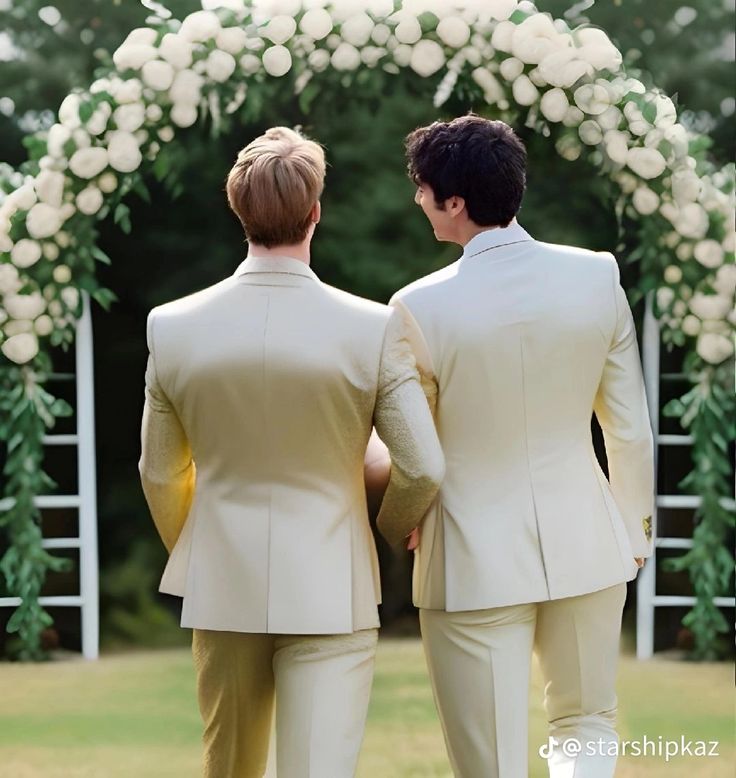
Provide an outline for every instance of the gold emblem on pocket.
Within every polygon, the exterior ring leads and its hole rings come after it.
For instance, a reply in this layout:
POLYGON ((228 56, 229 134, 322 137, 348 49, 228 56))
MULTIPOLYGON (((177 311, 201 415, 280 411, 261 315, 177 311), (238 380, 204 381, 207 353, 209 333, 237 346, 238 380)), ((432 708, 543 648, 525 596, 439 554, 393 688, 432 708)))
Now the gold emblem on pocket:
POLYGON ((642 523, 644 531, 645 536, 647 541, 651 541, 652 537, 652 516, 647 516, 642 519, 642 523))

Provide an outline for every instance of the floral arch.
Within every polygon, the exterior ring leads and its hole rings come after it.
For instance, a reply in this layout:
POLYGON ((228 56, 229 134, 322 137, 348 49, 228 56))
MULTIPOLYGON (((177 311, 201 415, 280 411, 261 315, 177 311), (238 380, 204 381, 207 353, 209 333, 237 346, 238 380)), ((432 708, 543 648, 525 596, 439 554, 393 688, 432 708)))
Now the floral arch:
POLYGON ((20 634, 27 657, 40 657, 40 632, 50 621, 38 601, 46 571, 62 564, 42 547, 40 517, 33 499, 51 485, 42 468, 44 433, 69 409, 44 389, 55 348, 73 342, 82 289, 105 307, 113 296, 95 280, 96 261, 109 261, 96 244, 96 222, 112 216, 124 231, 131 230, 124 197, 132 190, 142 191, 144 170, 166 179, 165 149, 181 131, 207 117, 215 129, 251 106, 270 79, 286 79, 307 103, 327 78, 350 87, 362 71, 378 69, 398 77, 409 69, 428 81, 438 108, 459 88, 481 110, 512 123, 522 122, 549 137, 562 158, 573 161, 584 155, 617 185, 620 228, 635 236, 641 272, 636 295, 653 293, 664 341, 686 348, 691 391, 669 407, 694 437, 694 468, 688 478, 688 489, 702 496, 693 549, 679 561, 690 572, 699 601, 688 617, 703 655, 728 626, 711 599, 728 585, 733 565, 725 543, 733 522, 729 452, 734 436, 734 400, 729 388, 733 349, 734 237, 734 166, 716 170, 706 159, 707 137, 692 135, 680 121, 672 99, 624 72, 621 55, 603 30, 591 27, 573 28, 521 0, 202 0, 203 9, 180 21, 152 16, 147 27, 133 30, 90 86, 73 92, 61 103, 56 124, 26 140, 30 158, 18 170, 0 177, 0 437, 7 446, 0 521, 11 543, 0 564, 10 591, 22 598, 7 627, 20 634))

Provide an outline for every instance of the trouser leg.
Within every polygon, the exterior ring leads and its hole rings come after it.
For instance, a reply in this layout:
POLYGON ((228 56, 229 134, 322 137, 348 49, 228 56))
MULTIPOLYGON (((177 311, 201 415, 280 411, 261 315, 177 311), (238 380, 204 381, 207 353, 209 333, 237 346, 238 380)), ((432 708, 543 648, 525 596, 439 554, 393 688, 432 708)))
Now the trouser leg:
POLYGON ((603 590, 584 595, 539 603, 535 645, 545 683, 545 708, 548 718, 551 749, 548 764, 551 778, 610 778, 614 775, 615 765, 617 699, 615 689, 622 611, 626 596, 626 583, 621 583, 603 590), (576 744, 562 745, 568 740, 578 741, 582 753, 575 755, 576 744))
POLYGON ((378 630, 372 629, 346 635, 324 636, 281 636, 277 638, 273 664, 275 677, 277 702, 276 707, 277 761, 279 778, 350 778, 354 776, 364 732, 373 676, 378 630))
POLYGON ((420 609, 420 622, 431 681, 451 764, 456 778, 528 778, 528 702, 530 667, 537 605, 525 604, 477 611, 451 612, 420 609))
POLYGON ((197 679, 198 702, 204 725, 204 778, 262 778, 265 772, 273 712, 274 682, 272 665, 274 638, 269 635, 228 632, 194 629, 193 634, 193 656, 197 679))

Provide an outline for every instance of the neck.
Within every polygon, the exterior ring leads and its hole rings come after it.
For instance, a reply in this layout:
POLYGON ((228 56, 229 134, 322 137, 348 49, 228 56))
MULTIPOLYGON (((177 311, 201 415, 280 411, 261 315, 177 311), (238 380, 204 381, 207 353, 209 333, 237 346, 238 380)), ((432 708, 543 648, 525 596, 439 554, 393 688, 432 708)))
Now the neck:
POLYGON ((275 246, 269 248, 255 243, 249 243, 249 256, 265 258, 272 258, 287 257, 299 260, 310 266, 311 259, 310 246, 311 241, 307 240, 297 244, 286 244, 275 246))

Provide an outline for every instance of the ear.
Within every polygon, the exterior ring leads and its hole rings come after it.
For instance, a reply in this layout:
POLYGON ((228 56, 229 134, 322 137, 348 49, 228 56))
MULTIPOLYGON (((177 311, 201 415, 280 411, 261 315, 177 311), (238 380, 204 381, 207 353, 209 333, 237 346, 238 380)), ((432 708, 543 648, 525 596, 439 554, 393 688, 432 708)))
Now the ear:
POLYGON ((311 210, 310 217, 312 221, 315 225, 318 224, 321 218, 321 202, 317 201, 311 210))
POLYGON ((455 218, 461 214, 465 209, 465 201, 463 197, 457 196, 451 196, 445 203, 445 209, 451 218, 455 218))

